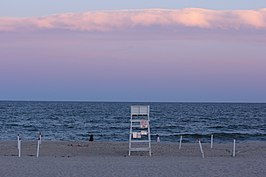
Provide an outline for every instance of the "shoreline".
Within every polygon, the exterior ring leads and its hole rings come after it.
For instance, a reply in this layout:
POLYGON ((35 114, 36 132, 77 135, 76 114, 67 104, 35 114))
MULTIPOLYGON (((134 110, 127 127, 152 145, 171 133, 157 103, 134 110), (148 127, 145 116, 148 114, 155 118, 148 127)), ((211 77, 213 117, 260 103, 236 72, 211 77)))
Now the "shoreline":
MULTIPOLYGON (((91 156, 128 156, 128 142, 100 142, 92 141, 94 142, 84 141, 51 141, 43 140, 40 146, 40 157, 60 156, 65 157, 65 156, 70 157, 82 156, 86 157, 91 156)), ((157 143, 153 142, 151 145, 152 151, 152 156, 165 156, 188 157, 201 157, 201 154, 199 145, 197 142, 193 143, 182 143, 181 149, 179 149, 179 143, 169 142, 163 142, 157 143)), ((250 141, 246 142, 236 142, 236 156, 240 157, 245 156, 243 157, 255 156, 261 154, 266 156, 266 142, 250 141)), ((214 143, 212 149, 210 143, 202 143, 203 150, 206 158, 211 157, 231 157, 233 149, 233 143, 214 143)), ((17 141, 0 141, 0 156, 18 156, 17 141)), ((36 156, 37 148, 37 141, 22 141, 22 157, 29 156, 36 156)), ((136 155, 144 156, 148 153, 144 152, 133 152, 133 156, 136 155)))

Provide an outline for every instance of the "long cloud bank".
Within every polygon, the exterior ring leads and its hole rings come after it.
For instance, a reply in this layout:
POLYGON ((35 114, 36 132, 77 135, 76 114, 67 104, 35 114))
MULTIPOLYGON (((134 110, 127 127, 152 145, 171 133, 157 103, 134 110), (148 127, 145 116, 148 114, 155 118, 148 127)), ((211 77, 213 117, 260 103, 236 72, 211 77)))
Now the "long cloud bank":
POLYGON ((208 29, 239 29, 243 28, 262 29, 266 29, 266 8, 257 10, 233 10, 229 11, 219 10, 213 10, 193 8, 188 8, 184 9, 179 9, 175 10, 163 9, 126 10, 110 11, 100 11, 80 13, 70 13, 58 14, 42 17, 18 18, 10 18, 8 17, 0 18, 0 31, 25 31, 54 29, 65 30, 94 31, 107 31, 120 30, 141 27, 161 26, 180 27, 178 26, 187 27, 192 27, 208 29))

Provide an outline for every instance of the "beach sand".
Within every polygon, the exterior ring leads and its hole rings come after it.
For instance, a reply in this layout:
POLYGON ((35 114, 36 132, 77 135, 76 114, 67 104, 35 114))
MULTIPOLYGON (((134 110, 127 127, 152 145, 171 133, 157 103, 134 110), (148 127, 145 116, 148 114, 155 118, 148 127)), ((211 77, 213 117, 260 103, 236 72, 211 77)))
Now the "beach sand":
POLYGON ((36 158, 37 141, 22 141, 22 157, 18 158, 17 142, 13 141, 0 141, 0 176, 5 177, 95 177, 161 177, 176 176, 199 177, 256 177, 264 177, 266 173, 266 142, 238 142, 236 145, 236 157, 232 157, 232 153, 233 143, 218 144, 214 144, 213 149, 210 148, 210 144, 203 143, 203 148, 205 156, 203 160, 198 143, 183 143, 181 149, 178 149, 178 143, 152 143, 152 155, 150 158, 147 152, 136 153, 132 153, 132 156, 128 156, 128 142, 77 142, 71 141, 67 142, 57 141, 43 141, 40 150, 40 157, 36 158))

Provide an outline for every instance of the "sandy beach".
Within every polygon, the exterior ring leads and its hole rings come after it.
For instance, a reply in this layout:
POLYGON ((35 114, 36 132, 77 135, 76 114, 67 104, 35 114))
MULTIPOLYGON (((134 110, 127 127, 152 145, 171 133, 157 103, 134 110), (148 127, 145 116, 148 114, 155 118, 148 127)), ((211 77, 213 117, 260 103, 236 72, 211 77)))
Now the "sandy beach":
POLYGON ((216 176, 252 177, 256 176, 263 177, 266 173, 265 163, 266 163, 266 142, 242 142, 236 144, 236 157, 232 157, 232 144, 215 144, 212 150, 209 144, 203 142, 203 147, 205 158, 202 158, 198 143, 183 143, 180 151, 178 148, 178 143, 156 143, 152 144, 152 155, 150 158, 147 153, 133 153, 132 156, 128 156, 128 143, 124 142, 80 142, 42 141, 40 152, 40 157, 36 159, 36 151, 37 143, 32 141, 22 142, 22 154, 21 158, 18 157, 17 142, 13 141, 0 141, 0 177, 50 177, 54 176, 59 177, 95 176, 100 177, 140 177, 151 176, 155 177, 170 176, 193 176, 197 177, 216 176))

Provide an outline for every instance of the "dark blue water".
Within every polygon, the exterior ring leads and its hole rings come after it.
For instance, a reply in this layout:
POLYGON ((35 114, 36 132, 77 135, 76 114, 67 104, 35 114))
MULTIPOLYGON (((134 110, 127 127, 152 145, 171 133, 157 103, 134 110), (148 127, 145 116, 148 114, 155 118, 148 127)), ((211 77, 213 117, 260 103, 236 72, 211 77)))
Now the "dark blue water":
POLYGON ((151 128, 152 138, 154 141, 156 133, 160 135, 162 141, 177 142, 182 133, 184 141, 195 141, 198 137, 205 141, 209 141, 210 134, 214 134, 215 141, 221 142, 230 141, 234 138, 238 140, 245 141, 251 140, 262 141, 266 141, 266 104, 242 103, 135 103, 87 102, 22 102, 0 101, 0 140, 16 140, 16 134, 21 134, 22 138, 31 140, 37 137, 38 132, 42 132, 45 139, 52 140, 88 140, 88 134, 94 134, 95 140, 100 141, 128 141, 130 110, 130 106, 136 104, 150 105, 151 111, 151 128))

